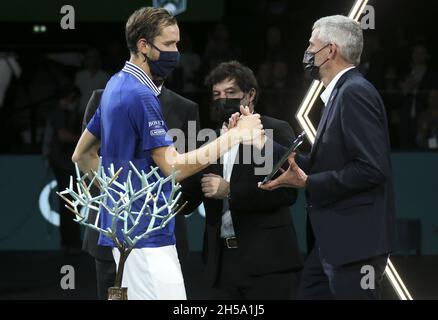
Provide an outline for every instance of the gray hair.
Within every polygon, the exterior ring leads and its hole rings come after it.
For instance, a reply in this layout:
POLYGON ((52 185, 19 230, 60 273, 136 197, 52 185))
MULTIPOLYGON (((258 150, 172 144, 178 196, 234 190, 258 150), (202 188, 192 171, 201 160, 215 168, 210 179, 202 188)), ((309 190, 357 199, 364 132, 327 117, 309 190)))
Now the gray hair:
POLYGON ((363 47, 363 33, 360 24, 352 19, 341 15, 334 15, 321 18, 314 23, 312 30, 319 29, 319 33, 318 38, 325 43, 334 43, 339 47, 341 55, 347 62, 356 66, 360 64, 360 60, 363 47))

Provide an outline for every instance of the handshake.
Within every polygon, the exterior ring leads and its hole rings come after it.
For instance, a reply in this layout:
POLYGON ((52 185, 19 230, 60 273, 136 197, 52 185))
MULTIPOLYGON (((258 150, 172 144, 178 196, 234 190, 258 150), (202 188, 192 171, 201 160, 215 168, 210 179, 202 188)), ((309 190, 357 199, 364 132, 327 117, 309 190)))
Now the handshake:
POLYGON ((266 141, 265 131, 261 122, 259 114, 252 114, 247 106, 245 107, 241 105, 240 108, 240 113, 238 112, 235 113, 229 118, 228 125, 221 128, 226 131, 230 130, 231 133, 233 130, 238 137, 240 142, 244 144, 251 144, 260 149, 262 149, 266 141))

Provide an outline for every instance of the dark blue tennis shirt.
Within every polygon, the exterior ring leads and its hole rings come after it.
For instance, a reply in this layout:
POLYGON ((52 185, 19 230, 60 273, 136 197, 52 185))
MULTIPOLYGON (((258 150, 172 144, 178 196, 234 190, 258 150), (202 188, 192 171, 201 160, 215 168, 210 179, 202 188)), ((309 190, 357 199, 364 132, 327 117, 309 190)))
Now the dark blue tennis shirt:
MULTIPOLYGON (((101 141, 100 151, 102 159, 102 165, 107 175, 109 174, 108 168, 113 164, 115 173, 121 166, 123 169, 117 181, 123 184, 126 180, 130 168, 129 161, 133 163, 139 171, 147 172, 156 165, 151 156, 151 149, 172 145, 172 140, 167 137, 168 130, 163 117, 158 97, 160 91, 144 71, 130 62, 126 62, 124 68, 110 79, 103 93, 99 107, 87 127, 88 131, 101 141)), ((160 247, 175 244, 174 227, 174 219, 163 229, 152 232, 148 238, 139 240, 135 247, 139 248, 148 247, 160 247)), ((111 226, 112 220, 110 215, 105 208, 100 208, 100 227, 106 229, 111 226)), ((131 239, 145 232, 150 219, 144 217, 140 220, 140 224, 131 235, 131 239)), ((171 183, 165 183, 158 199, 157 206, 159 207, 164 204, 163 194, 167 198, 171 191, 171 183)), ((113 240, 101 234, 99 240, 99 245, 114 246, 113 240)), ((144 204, 144 197, 135 202, 130 212, 139 212, 144 204)), ((132 176, 133 188, 137 191, 141 189, 141 183, 133 171, 132 176)), ((113 183, 112 187, 117 190, 109 191, 116 201, 120 198, 117 188, 113 183)), ((120 221, 117 228, 119 240, 122 240, 121 230, 125 225, 120 221)), ((110 209, 115 205, 109 197, 107 204, 110 209)), ((158 218, 154 225, 158 225, 162 221, 158 218)), ((152 177, 148 182, 155 182, 156 178, 152 177)), ((132 221, 128 221, 128 227, 132 226, 132 221)), ((165 177, 162 172, 158 170, 160 176, 165 177)), ((159 214, 167 214, 167 209, 159 214)), ((153 209, 152 201, 149 208, 153 209)))

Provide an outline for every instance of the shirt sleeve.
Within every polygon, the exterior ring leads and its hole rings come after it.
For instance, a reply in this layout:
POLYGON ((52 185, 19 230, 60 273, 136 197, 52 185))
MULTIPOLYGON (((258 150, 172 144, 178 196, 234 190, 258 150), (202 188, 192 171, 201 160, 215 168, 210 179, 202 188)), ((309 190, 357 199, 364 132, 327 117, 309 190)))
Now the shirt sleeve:
POLYGON ((101 139, 101 109, 100 104, 87 126, 87 130, 95 136, 96 138, 101 139))
POLYGON ((135 102, 130 109, 130 117, 141 141, 142 150, 147 151, 161 147, 169 146, 173 144, 172 139, 168 137, 167 133, 168 129, 165 123, 164 119, 158 99, 152 94, 140 93, 138 97, 138 101, 135 102))

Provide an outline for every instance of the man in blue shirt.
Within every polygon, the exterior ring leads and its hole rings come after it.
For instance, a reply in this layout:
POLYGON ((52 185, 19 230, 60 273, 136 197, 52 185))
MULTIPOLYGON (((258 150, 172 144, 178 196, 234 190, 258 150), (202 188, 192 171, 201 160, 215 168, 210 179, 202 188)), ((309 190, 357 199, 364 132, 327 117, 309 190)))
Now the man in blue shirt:
MULTIPOLYGON (((131 53, 130 61, 126 63, 122 70, 114 75, 107 84, 98 109, 77 144, 72 160, 77 163, 82 171, 90 173, 97 168, 99 157, 99 147, 103 167, 107 169, 112 163, 117 171, 120 167, 128 168, 130 160, 138 168, 147 171, 152 166, 158 166, 160 176, 168 176, 174 170, 178 171, 177 180, 180 181, 202 170, 238 143, 250 143, 263 137, 263 129, 258 115, 251 115, 248 108, 240 108, 243 115, 235 127, 216 140, 196 150, 180 155, 175 149, 171 139, 167 138, 167 128, 161 110, 158 98, 160 91, 152 80, 159 81, 167 76, 177 65, 179 58, 177 46, 179 39, 179 31, 176 19, 163 9, 148 7, 135 11, 130 17, 126 25, 126 38, 128 47, 131 53), (253 134, 247 134, 251 129, 253 134)), ((122 285, 129 287, 129 299, 186 299, 185 289, 180 266, 175 248, 174 222, 145 239, 140 240, 126 261, 122 285)), ((102 228, 108 227, 111 219, 102 209, 100 224, 102 228)), ((100 245, 114 246, 113 242, 102 235, 99 241, 100 245)), ((137 232, 134 236, 143 233, 147 225, 147 221, 143 221, 137 232)), ((164 197, 168 197, 171 189, 169 184, 163 188, 164 197)), ((123 170, 118 181, 125 181, 128 170, 123 170)), ((140 209, 143 203, 137 200, 132 210, 136 211, 140 209)), ((134 189, 139 189, 140 181, 133 179, 134 189)), ((119 261, 119 251, 113 250, 115 260, 119 261)), ((158 206, 165 200, 160 196, 158 206)))

